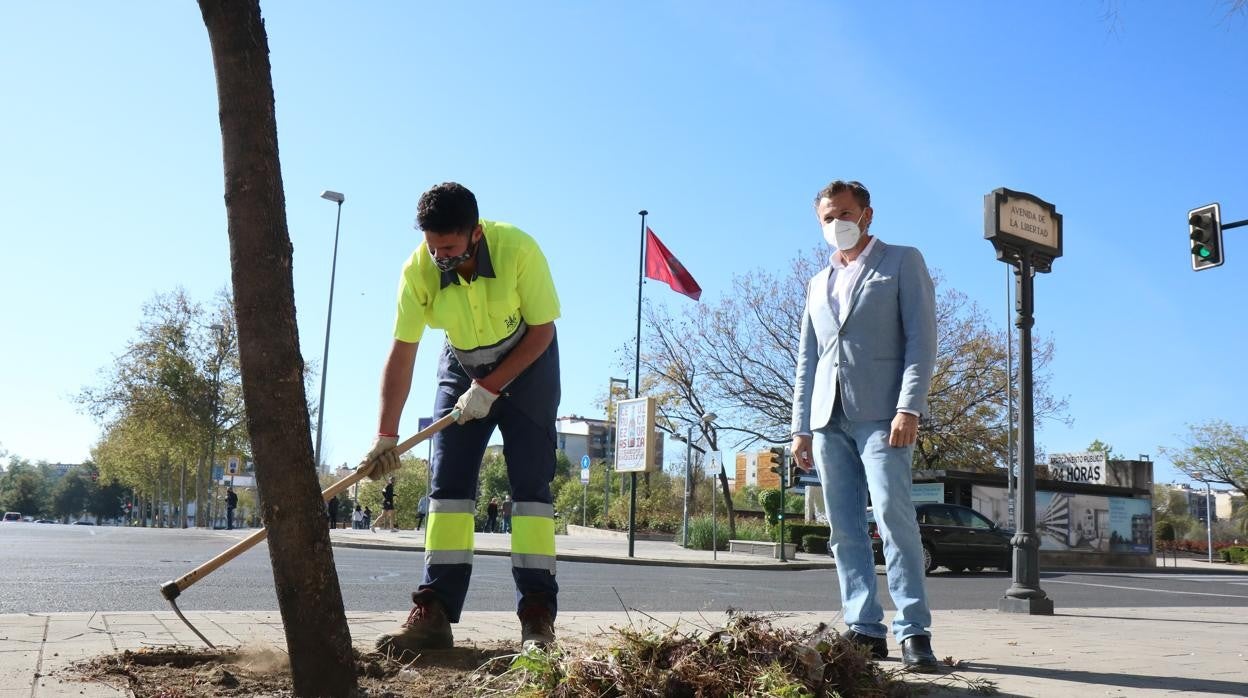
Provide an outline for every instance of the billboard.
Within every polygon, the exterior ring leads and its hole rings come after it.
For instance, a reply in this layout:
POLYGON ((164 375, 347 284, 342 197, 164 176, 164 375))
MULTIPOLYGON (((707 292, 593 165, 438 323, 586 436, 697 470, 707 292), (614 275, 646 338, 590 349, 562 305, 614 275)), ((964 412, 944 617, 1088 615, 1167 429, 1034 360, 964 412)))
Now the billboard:
MULTIPOLYGON (((1110 552, 1146 554, 1152 552, 1152 501, 1146 498, 1140 499, 1038 491, 1035 496, 1036 532, 1040 537, 1040 550, 1106 553, 1110 552)), ((1007 520, 1007 494, 1005 489, 975 485, 972 489, 972 507, 1000 524, 1007 520)))
POLYGON ((616 458, 615 471, 620 472, 643 472, 655 470, 655 455, 657 436, 654 431, 655 415, 655 403, 652 397, 644 397, 629 400, 619 401, 616 405, 617 426, 616 433, 616 458))
POLYGON ((1060 481, 1094 484, 1106 484, 1107 465, 1107 455, 1103 452, 1087 452, 1085 453, 1055 453, 1050 455, 1048 467, 1052 478, 1060 481))

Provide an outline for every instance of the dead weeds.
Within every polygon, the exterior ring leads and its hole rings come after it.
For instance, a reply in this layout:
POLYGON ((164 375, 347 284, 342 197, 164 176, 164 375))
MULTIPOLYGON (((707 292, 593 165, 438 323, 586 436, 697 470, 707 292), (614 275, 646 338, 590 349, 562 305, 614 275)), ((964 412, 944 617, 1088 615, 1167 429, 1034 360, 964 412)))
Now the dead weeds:
MULTIPOLYGON (((356 668, 362 695, 371 698, 502 696, 578 698, 759 696, 781 698, 901 698, 942 686, 987 695, 996 691, 989 681, 961 679, 955 673, 925 678, 880 666, 861 648, 825 626, 797 630, 775 625, 776 617, 731 612, 723 628, 708 624, 684 630, 660 625, 615 627, 593 647, 558 644, 546 649, 521 649, 509 644, 428 652, 407 662, 373 653, 356 655, 356 668)), ((192 698, 212 696, 293 697, 285 655, 272 649, 242 647, 230 650, 164 648, 125 652, 81 662, 73 670, 78 680, 95 681, 130 690, 138 698, 192 698)))

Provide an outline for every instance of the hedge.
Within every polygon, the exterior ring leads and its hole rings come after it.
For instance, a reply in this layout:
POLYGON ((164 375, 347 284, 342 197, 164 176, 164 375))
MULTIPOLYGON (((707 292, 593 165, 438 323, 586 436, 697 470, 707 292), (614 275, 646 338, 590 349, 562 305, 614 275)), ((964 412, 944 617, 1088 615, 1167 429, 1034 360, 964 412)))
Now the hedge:
POLYGON ((828 525, 824 524, 790 523, 787 519, 785 522, 785 530, 786 542, 795 544, 802 543, 805 536, 810 535, 814 535, 821 536, 826 539, 830 537, 830 529, 828 525))
POLYGON ((827 550, 828 538, 824 536, 820 536, 815 534, 807 534, 801 538, 802 544, 802 549, 806 552, 812 554, 826 554, 827 550))
POLYGON ((1242 546, 1233 546, 1225 548, 1220 551, 1223 561, 1231 563, 1248 563, 1248 547, 1242 546))

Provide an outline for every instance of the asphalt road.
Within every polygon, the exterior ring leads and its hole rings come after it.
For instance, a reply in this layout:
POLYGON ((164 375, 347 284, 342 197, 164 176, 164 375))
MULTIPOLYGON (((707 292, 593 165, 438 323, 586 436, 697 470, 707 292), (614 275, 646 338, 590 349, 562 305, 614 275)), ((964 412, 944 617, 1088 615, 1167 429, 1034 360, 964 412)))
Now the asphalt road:
MULTIPOLYGON (((227 548, 236 539, 209 531, 24 524, 0 524, 0 613, 44 612, 147 611, 168 609, 158 588, 227 548)), ((582 611, 610 611, 625 608, 646 611, 720 611, 730 608, 758 611, 837 610, 840 603, 834 571, 735 570, 586 563, 559 561, 560 609, 582 611)), ((1054 599, 1056 608, 1213 606, 1248 607, 1248 574, 1177 573, 1160 571, 1134 572, 1043 572, 1040 586, 1054 599)), ((376 551, 339 547, 334 552, 347 611, 387 611, 407 609, 410 593, 418 583, 423 556, 416 552, 376 551)), ((267 548, 263 543, 197 583, 177 599, 182 610, 276 610, 267 548)), ((931 606, 937 609, 993 609, 1011 581, 1005 573, 935 574, 927 579, 931 606)), ((505 611, 514 608, 514 594, 508 557, 478 555, 465 611, 505 611)), ((879 575, 881 599, 889 605, 883 573, 879 575)))

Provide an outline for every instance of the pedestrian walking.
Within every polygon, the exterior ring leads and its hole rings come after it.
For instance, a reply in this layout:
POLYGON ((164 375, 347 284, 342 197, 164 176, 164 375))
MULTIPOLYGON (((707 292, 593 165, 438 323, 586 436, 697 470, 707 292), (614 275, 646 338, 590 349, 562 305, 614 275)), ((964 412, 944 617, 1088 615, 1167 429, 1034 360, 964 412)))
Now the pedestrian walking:
POLYGON ((339 501, 337 496, 330 499, 327 503, 327 511, 329 526, 330 530, 337 528, 339 501))
POLYGON ((860 183, 836 180, 817 194, 814 208, 831 252, 830 264, 809 280, 801 325, 792 416, 792 453, 799 468, 818 470, 828 518, 848 637, 883 659, 888 651, 882 608, 878 600, 873 550, 863 522, 869 494, 887 562, 888 588, 896 610, 891 630, 902 649, 903 666, 913 671, 933 672, 940 670, 930 644, 931 615, 926 596, 924 553, 911 495, 911 464, 920 416, 927 410, 927 399, 935 362, 937 341, 934 287, 921 253, 913 247, 889 245, 869 233, 874 214, 868 190, 860 183))
POLYGON ((558 589, 555 574, 555 545, 551 483, 555 474, 555 418, 560 396, 558 346, 554 321, 560 316, 559 303, 545 256, 533 237, 511 225, 480 218, 475 195, 461 184, 443 183, 422 194, 416 221, 425 239, 402 268, 393 343, 383 373, 378 434, 364 460, 376 480, 400 468, 395 446, 418 346, 426 326, 443 329, 447 340, 439 360, 433 417, 438 418, 458 409, 459 421, 433 436, 429 517, 423 580, 413 596, 414 606, 402 628, 378 638, 377 649, 397 655, 453 646, 452 624, 459 621, 472 571, 473 520, 483 454, 495 429, 500 429, 508 459, 508 479, 515 499, 511 557, 522 643, 553 643, 558 589))
POLYGON ((389 527, 390 531, 394 532, 398 530, 395 526, 395 504, 394 500, 395 496, 394 477, 390 476, 387 481, 387 484, 382 493, 382 513, 373 527, 374 533, 377 527, 384 528, 389 527))
POLYGON ((228 486, 226 496, 226 516, 227 530, 233 530, 234 515, 238 500, 238 497, 231 486, 228 486))
POLYGON ((429 503, 429 499, 428 495, 423 495, 419 501, 418 505, 416 530, 421 530, 424 524, 425 518, 428 512, 429 503))
POLYGON ((364 515, 361 506, 357 503, 352 515, 352 529, 362 529, 363 527, 364 515))
POLYGON ((363 520, 361 528, 367 530, 371 528, 372 513, 371 508, 365 506, 363 513, 363 520))
POLYGON ((490 503, 485 506, 485 533, 498 533, 498 497, 490 497, 490 503))
POLYGON ((506 495, 501 505, 502 527, 502 533, 511 533, 511 520, 513 503, 511 499, 510 495, 506 495))

